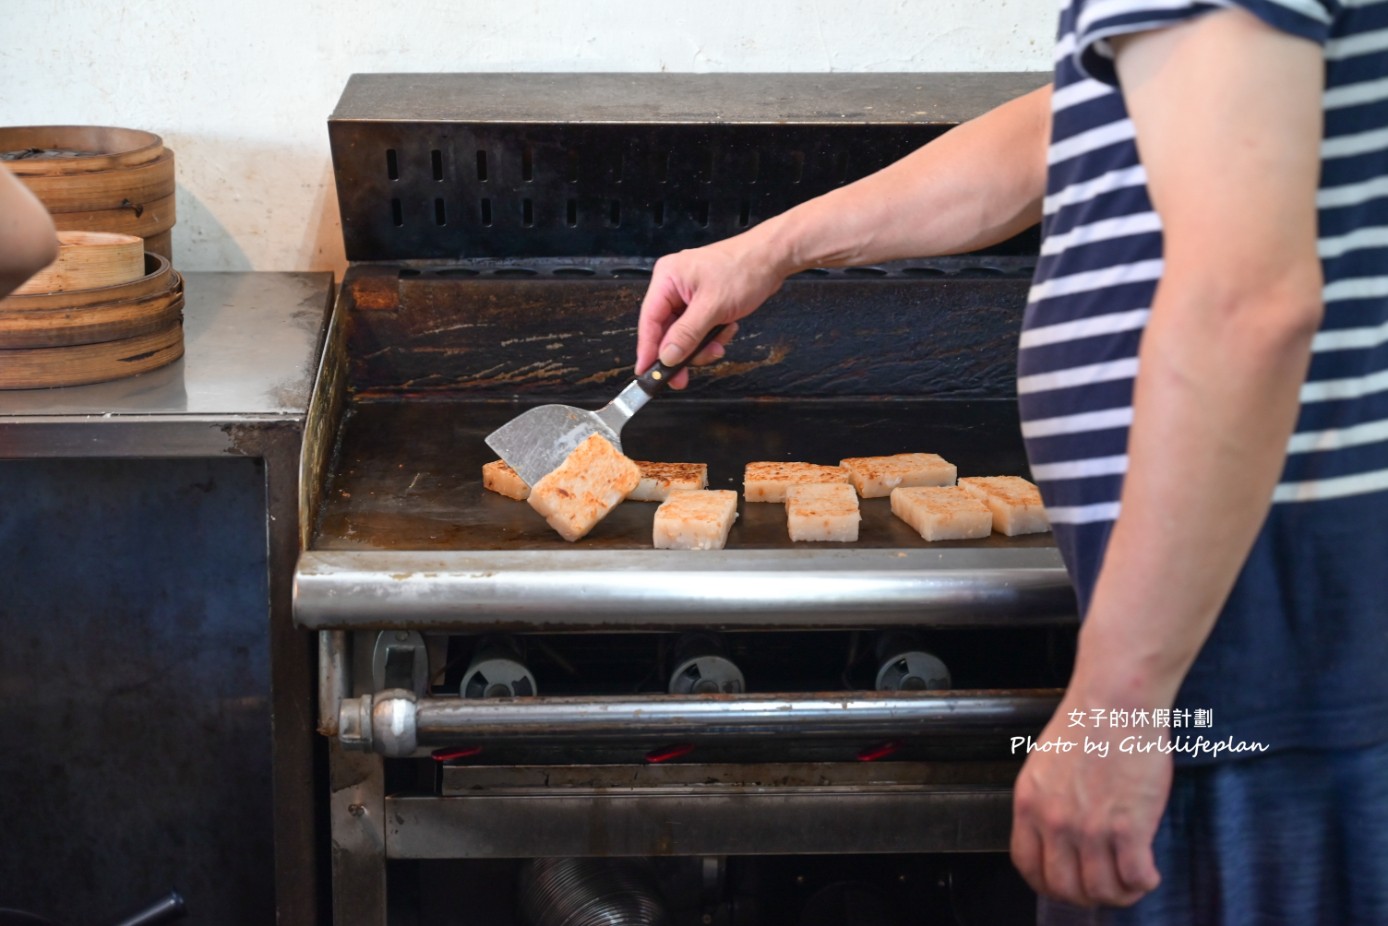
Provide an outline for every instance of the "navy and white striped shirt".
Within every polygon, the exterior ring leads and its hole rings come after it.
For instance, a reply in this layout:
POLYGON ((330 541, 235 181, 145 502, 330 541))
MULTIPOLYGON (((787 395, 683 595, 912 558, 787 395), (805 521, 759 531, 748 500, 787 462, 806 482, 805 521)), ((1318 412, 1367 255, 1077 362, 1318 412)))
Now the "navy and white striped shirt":
POLYGON ((1217 736, 1265 742, 1272 748, 1347 746, 1388 739, 1388 0, 1073 0, 1060 15, 1041 253, 1019 347, 1018 391, 1027 450, 1084 609, 1087 605, 1113 522, 1119 511, 1139 344, 1162 268, 1162 227, 1148 197, 1145 174, 1115 76, 1107 38, 1177 23, 1221 7, 1239 5, 1272 26, 1323 46, 1326 66, 1325 123, 1319 198, 1319 246, 1325 277, 1325 315, 1301 398, 1301 411, 1271 512, 1222 616, 1181 690, 1179 706, 1214 710, 1217 736))

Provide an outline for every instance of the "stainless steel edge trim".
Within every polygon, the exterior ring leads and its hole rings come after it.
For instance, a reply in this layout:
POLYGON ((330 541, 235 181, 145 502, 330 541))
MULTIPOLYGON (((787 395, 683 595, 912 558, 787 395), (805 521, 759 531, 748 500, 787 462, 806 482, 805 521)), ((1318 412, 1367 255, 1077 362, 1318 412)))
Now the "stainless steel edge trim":
POLYGON ((798 549, 686 553, 655 551, 534 551, 462 553, 375 552, 307 552, 301 557, 295 580, 295 621, 308 629, 417 628, 461 631, 504 628, 538 630, 605 630, 671 629, 690 624, 743 628, 789 626, 808 628, 906 623, 940 626, 1003 626, 1074 623, 1074 598, 1058 552, 1051 548, 1005 550, 965 548, 939 551, 907 550, 822 551, 798 549))
POLYGON ((714 762, 688 761, 630 764, 528 765, 493 765, 445 764, 441 770, 440 797, 547 795, 682 793, 695 792, 733 794, 773 790, 783 793, 824 789, 986 787, 1011 787, 1022 765, 1022 756, 1005 759, 975 759, 863 761, 714 762))
POLYGON ((379 121, 576 124, 747 124, 804 125, 952 123, 966 121, 1048 82, 1051 71, 955 72, 801 73, 514 73, 353 73, 328 121, 330 132, 354 123, 379 121))
POLYGON ((300 505, 299 527, 301 550, 308 547, 317 518, 327 480, 326 474, 344 415, 348 359, 346 350, 347 326, 337 307, 337 290, 329 286, 326 323, 318 366, 305 415, 303 444, 299 460, 300 505))
POLYGON ((1006 787, 909 789, 869 788, 848 792, 838 790, 785 792, 775 789, 732 796, 717 794, 619 795, 476 796, 447 798, 397 796, 385 799, 386 855, 391 858, 500 858, 536 855, 663 856, 766 854, 1007 851, 1011 823, 1012 791, 1006 787))

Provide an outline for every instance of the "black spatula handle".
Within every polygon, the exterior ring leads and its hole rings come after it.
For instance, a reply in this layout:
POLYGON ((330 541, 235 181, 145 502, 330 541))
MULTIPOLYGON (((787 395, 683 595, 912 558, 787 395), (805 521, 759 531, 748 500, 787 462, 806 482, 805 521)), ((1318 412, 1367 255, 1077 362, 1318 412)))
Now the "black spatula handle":
POLYGON ((705 336, 695 349, 691 352, 679 363, 667 366, 658 360, 652 367, 638 377, 636 381, 642 390, 652 397, 656 396, 667 388, 671 379, 712 342, 727 327, 724 323, 714 326, 705 336))

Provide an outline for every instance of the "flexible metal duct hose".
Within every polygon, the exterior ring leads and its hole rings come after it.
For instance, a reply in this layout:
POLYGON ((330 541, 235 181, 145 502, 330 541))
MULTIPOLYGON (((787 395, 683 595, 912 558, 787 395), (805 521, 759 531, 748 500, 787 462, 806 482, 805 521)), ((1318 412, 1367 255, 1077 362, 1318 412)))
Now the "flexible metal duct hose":
POLYGON ((523 866, 519 877, 520 905, 525 922, 531 926, 667 926, 668 918, 653 879, 639 862, 623 859, 579 858, 535 859, 523 866))

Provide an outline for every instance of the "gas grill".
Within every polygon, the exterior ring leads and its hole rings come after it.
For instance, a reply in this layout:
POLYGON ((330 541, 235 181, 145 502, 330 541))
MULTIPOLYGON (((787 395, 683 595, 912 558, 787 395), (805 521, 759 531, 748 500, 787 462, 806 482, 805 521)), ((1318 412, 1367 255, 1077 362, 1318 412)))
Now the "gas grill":
MULTIPOLYGON (((495 75, 354 75, 329 123, 348 259, 314 403, 303 477, 317 515, 296 571, 295 622, 320 634, 320 732, 329 738, 334 920, 355 923, 1024 923, 1033 902, 1006 863, 1011 783, 1021 762, 1011 738, 1037 732, 1053 711, 1073 657, 1075 604, 1050 535, 928 544, 890 513, 888 499, 865 499, 857 544, 791 544, 782 505, 743 503, 724 551, 653 551, 653 503, 625 502, 578 544, 564 543, 529 506, 483 490, 484 436, 524 409, 549 401, 598 407, 630 380, 637 310, 657 255, 719 239, 893 161, 956 124, 1043 82, 1041 75, 495 75)), ((915 451, 939 452, 965 475, 1026 474, 1013 396, 1015 340, 1037 244, 1034 232, 974 255, 797 274, 742 330, 723 363, 694 371, 690 390, 654 401, 623 432, 624 450, 635 459, 708 462, 710 488, 740 488, 742 466, 755 459, 834 463, 843 457, 915 451)))

